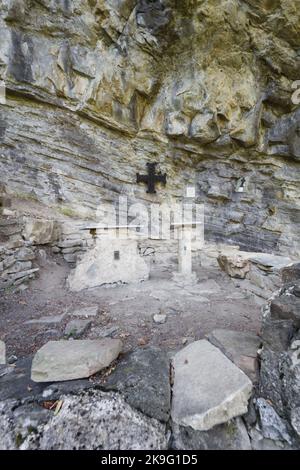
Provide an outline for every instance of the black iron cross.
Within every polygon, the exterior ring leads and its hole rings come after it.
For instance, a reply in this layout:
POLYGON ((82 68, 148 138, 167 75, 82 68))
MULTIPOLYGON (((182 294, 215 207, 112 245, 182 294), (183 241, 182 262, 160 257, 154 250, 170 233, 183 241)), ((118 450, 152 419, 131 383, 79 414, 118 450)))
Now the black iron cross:
POLYGON ((156 193, 155 186, 156 183, 160 182, 165 185, 167 176, 166 173, 162 175, 161 173, 155 174, 157 163, 147 163, 148 173, 148 175, 141 175, 137 172, 137 183, 144 183, 148 185, 148 188, 147 193, 154 194, 156 193))

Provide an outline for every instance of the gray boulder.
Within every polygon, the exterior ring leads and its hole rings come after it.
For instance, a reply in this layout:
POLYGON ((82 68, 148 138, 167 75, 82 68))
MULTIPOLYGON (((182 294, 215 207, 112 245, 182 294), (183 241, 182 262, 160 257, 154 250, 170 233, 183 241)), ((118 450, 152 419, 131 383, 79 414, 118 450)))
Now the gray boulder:
POLYGON ((48 411, 37 405, 33 405, 25 407, 19 406, 17 402, 11 401, 0 402, 1 425, 0 430, 0 449, 7 450, 19 449, 24 450, 149 450, 167 450, 168 440, 165 426, 157 421, 146 417, 137 411, 132 409, 119 395, 91 390, 77 395, 61 395, 60 400, 61 406, 57 413, 48 411))
POLYGON ((160 421, 164 422, 168 421, 170 414, 170 400, 171 396, 170 383, 170 364, 166 353, 156 348, 150 348, 148 349, 140 349, 132 353, 128 354, 119 361, 115 370, 106 380, 103 386, 106 390, 112 390, 120 392, 127 402, 133 407, 141 411, 145 414, 160 421))
POLYGON ((225 423, 214 427, 208 431, 196 431, 192 428, 175 425, 173 426, 172 447, 177 450, 251 450, 251 443, 245 426, 241 418, 237 418, 225 423))

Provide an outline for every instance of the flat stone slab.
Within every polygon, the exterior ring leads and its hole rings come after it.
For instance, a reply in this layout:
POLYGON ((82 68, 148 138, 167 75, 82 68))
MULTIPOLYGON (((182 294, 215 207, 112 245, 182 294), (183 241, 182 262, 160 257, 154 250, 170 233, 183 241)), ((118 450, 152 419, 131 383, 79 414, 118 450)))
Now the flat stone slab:
POLYGON ((256 380, 257 362, 257 352, 261 345, 261 339, 255 334, 247 332, 241 332, 223 329, 216 329, 207 335, 207 339, 215 346, 217 347, 233 362, 252 380, 256 380))
POLYGON ((51 316, 46 316, 30 320, 25 322, 27 324, 56 324, 62 322, 66 315, 66 313, 62 313, 64 314, 51 316))
POLYGON ((2 341, 0 341, 0 365, 6 364, 6 347, 4 342, 2 341))
POLYGON ((87 331, 91 324, 91 321, 87 319, 74 319, 67 323, 64 333, 66 336, 74 338, 78 338, 84 334, 87 331))
POLYGON ((263 253, 259 254, 257 253, 255 254, 249 258, 252 263, 259 265, 263 268, 267 269, 270 268, 275 270, 279 270, 291 264, 292 263, 291 259, 287 257, 269 254, 263 253))
POLYGON ((193 343, 177 353, 173 358, 174 376, 172 413, 172 418, 174 422, 182 426, 189 426, 196 430, 206 431, 217 425, 228 421, 247 412, 248 402, 252 389, 252 384, 248 377, 229 360, 221 351, 206 340, 201 340, 193 343))
POLYGON ((85 307, 81 308, 71 312, 69 312, 69 315, 73 316, 88 317, 93 317, 98 315, 99 308, 98 305, 93 305, 95 306, 85 307))
POLYGON ((120 360, 115 370, 106 380, 103 386, 106 390, 118 391, 130 405, 150 417, 158 420, 162 422, 167 422, 170 416, 170 401, 171 397, 170 380, 170 363, 166 353, 158 348, 151 347, 146 349, 139 349, 131 353, 129 353, 120 360))
POLYGON ((111 362, 117 358, 122 348, 122 341, 115 339, 105 338, 100 340, 87 340, 51 341, 44 345, 35 355, 32 363, 31 378, 34 382, 52 382, 79 379, 88 377, 109 366, 111 362))
POLYGON ((230 277, 245 279, 251 268, 251 264, 255 264, 262 270, 268 272, 278 272, 285 267, 291 264, 292 262, 291 258, 265 253, 261 253, 238 251, 230 249, 225 250, 219 255, 218 260, 220 266, 230 277))

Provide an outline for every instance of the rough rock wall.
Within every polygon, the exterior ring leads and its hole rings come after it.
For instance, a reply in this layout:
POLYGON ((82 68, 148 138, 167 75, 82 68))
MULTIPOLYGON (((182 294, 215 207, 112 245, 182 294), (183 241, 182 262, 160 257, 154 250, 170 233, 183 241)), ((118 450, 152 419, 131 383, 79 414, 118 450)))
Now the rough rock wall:
POLYGON ((100 200, 116 200, 120 192, 133 200, 164 201, 182 197, 185 183, 196 184, 198 201, 206 204, 206 237, 237 244, 254 251, 279 251, 295 255, 300 253, 300 110, 292 103, 293 82, 300 78, 300 13, 297 0, 72 0, 2 0, 0 4, 0 77, 6 84, 6 104, 0 107, 0 177, 8 192, 37 199, 66 212, 87 215, 95 210, 100 200), (168 176, 168 184, 154 196, 146 195, 144 185, 136 185, 136 172, 144 172, 146 162, 157 161, 168 176), (242 185, 245 192, 237 192, 242 185))

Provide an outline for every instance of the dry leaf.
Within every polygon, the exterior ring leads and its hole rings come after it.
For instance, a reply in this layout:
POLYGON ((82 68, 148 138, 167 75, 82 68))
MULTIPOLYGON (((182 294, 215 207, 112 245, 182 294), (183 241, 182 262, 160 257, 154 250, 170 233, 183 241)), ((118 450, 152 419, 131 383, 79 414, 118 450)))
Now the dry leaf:
POLYGON ((58 400, 56 403, 56 407, 54 413, 54 415, 57 415, 61 409, 63 404, 63 400, 58 400))

